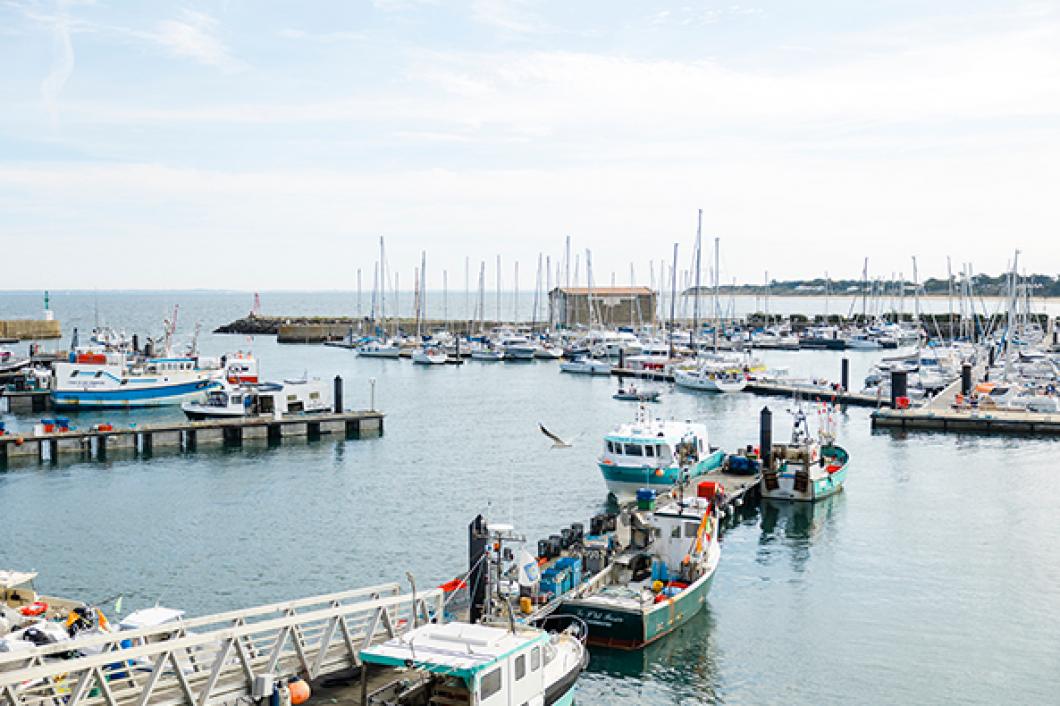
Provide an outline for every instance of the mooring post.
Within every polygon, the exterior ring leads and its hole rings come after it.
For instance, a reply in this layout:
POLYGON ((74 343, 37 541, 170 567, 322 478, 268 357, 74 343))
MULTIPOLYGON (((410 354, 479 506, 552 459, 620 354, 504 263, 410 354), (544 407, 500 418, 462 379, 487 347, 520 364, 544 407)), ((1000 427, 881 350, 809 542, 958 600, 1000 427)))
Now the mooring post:
POLYGON ((967 397, 970 395, 972 388, 972 367, 970 363, 965 362, 962 366, 961 379, 961 392, 963 396, 967 397))
POLYGON ((486 598, 486 585, 485 581, 488 568, 485 557, 488 550, 488 531, 485 519, 482 515, 478 515, 469 525, 469 569, 467 581, 469 585, 470 611, 470 622, 476 623, 481 616, 486 598))
POLYGON ((762 408, 760 415, 760 456, 763 470, 770 468, 772 445, 772 413, 767 406, 762 408))
POLYGON ((846 356, 841 359, 841 386, 843 391, 846 392, 849 390, 849 360, 846 356))
POLYGON ((892 370, 891 375, 891 404, 892 408, 897 408, 897 398, 903 398, 907 396, 907 372, 904 370, 892 370))
POLYGON ((343 409, 343 381, 341 375, 336 375, 334 379, 334 389, 333 400, 334 404, 333 409, 336 414, 342 413, 343 409))
POLYGON ((370 388, 370 400, 369 411, 375 411, 375 393, 376 379, 373 377, 369 378, 370 388))

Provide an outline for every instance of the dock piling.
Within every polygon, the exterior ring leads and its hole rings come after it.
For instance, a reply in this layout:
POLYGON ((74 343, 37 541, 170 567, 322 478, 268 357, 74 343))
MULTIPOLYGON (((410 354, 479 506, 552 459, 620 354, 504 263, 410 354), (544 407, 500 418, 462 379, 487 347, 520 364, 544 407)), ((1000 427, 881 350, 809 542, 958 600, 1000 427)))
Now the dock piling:
POLYGON ((972 365, 966 362, 962 365, 961 376, 961 392, 963 396, 968 397, 972 390, 972 365))
POLYGON ((907 371, 903 370, 891 370, 891 406, 897 408, 896 399, 907 397, 908 390, 907 387, 907 371))
POLYGON ((849 391, 849 358, 843 357, 841 360, 841 386, 843 391, 845 392, 849 391))
POLYGON ((764 470, 771 466, 772 436, 772 414, 768 406, 762 408, 760 415, 760 458, 764 470))
POLYGON ((334 405, 333 410, 337 415, 343 412, 343 381, 341 375, 336 375, 334 379, 334 405))

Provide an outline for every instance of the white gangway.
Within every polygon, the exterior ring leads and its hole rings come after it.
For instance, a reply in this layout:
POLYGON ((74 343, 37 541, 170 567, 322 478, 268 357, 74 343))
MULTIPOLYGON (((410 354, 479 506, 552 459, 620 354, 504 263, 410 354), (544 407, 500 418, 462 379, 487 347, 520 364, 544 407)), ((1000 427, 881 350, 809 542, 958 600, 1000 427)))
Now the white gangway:
POLYGON ((0 655, 0 706, 135 706, 181 704, 223 704, 255 695, 255 680, 261 689, 262 677, 297 675, 311 680, 360 666, 359 651, 371 644, 395 637, 428 621, 445 622, 444 592, 436 588, 422 592, 402 593, 397 582, 173 622, 144 629, 117 632, 0 655), (85 656, 68 657, 72 647, 85 656))

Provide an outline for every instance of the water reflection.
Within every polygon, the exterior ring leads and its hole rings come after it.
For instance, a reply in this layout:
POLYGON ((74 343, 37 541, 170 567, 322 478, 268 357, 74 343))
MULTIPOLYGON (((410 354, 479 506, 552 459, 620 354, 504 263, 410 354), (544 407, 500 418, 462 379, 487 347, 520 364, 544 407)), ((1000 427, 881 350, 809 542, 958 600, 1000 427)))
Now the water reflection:
POLYGON ((766 543, 780 537, 797 540, 811 540, 819 534, 832 517, 842 506, 846 495, 841 492, 814 503, 800 502, 786 502, 763 498, 761 509, 761 525, 762 535, 759 543, 766 543))
POLYGON ((641 650, 628 652, 608 649, 593 649, 589 666, 578 688, 578 703, 590 704, 633 703, 713 703, 721 699, 720 670, 714 618, 708 607, 671 634, 641 650))

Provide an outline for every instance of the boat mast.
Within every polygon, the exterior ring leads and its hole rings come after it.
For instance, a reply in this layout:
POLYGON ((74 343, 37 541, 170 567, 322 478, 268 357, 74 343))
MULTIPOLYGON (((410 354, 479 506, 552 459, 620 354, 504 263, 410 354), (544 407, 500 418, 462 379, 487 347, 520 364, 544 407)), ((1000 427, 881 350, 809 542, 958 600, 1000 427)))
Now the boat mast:
POLYGON ((869 293, 868 286, 868 276, 867 271, 868 259, 867 256, 864 260, 862 284, 863 282, 863 297, 862 326, 867 322, 868 300, 869 293))
POLYGON ((480 265, 479 284, 479 293, 477 309, 479 324, 479 334, 484 333, 485 286, 485 261, 483 260, 480 265))
POLYGON ((592 287, 593 285, 591 263, 591 254, 588 248, 586 251, 587 294, 588 314, 588 325, 590 333, 593 329, 594 315, 593 306, 592 287))
POLYGON ((386 314, 385 305, 387 281, 385 262, 385 251, 384 238, 380 235, 380 259, 379 263, 380 281, 380 317, 383 337, 385 338, 386 334, 386 314))
POLYGON ((531 325, 531 332, 533 332, 536 326, 538 318, 539 297, 542 281, 543 254, 539 252, 533 298, 531 325))
POLYGON ((671 286, 670 309, 669 342, 669 359, 674 359, 674 339, 675 321, 677 264, 678 252, 678 243, 674 244, 673 266, 671 269, 671 286))
POLYGON ((518 306, 519 284, 519 264, 517 259, 514 264, 514 278, 513 301, 513 316, 512 318, 513 324, 518 322, 518 306))
POLYGON ((713 303, 715 320, 714 324, 713 347, 715 355, 718 351, 720 318, 719 303, 720 269, 720 237, 715 236, 714 290, 713 303))
POLYGON ((920 288, 918 276, 918 269, 916 255, 912 256, 914 296, 914 319, 917 330, 917 348, 920 348, 920 323, 921 315, 919 294, 920 296, 920 288))
POLYGON ((496 319, 495 324, 499 326, 501 319, 501 257, 498 253, 496 260, 496 271, 497 275, 496 280, 496 319))
POLYGON ((953 309, 954 279, 952 269, 951 258, 947 256, 948 290, 948 317, 950 340, 952 342, 954 338, 953 316, 954 312, 953 309))
POLYGON ((447 306, 448 292, 447 269, 443 269, 443 325, 446 331, 448 329, 448 311, 447 306))
POLYGON ((357 302, 356 306, 358 318, 363 316, 362 299, 362 271, 359 266, 357 269, 357 302))
POLYGON ((697 210, 697 227, 695 243, 694 260, 695 281, 694 286, 693 314, 692 331, 690 335, 690 342, 695 350, 694 338, 698 332, 700 309, 701 263, 701 253, 702 209, 697 210))

